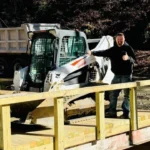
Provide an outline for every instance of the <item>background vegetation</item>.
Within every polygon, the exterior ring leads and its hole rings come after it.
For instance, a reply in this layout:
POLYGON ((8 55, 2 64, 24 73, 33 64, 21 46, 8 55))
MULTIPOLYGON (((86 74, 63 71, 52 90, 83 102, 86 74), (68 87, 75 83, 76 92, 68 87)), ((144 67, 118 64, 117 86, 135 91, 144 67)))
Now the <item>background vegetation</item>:
POLYGON ((139 49, 147 49, 150 47, 149 37, 149 33, 150 29, 149 25, 150 19, 150 4, 149 0, 0 0, 0 14, 1 26, 4 27, 20 26, 23 23, 60 23, 62 28, 67 28, 72 29, 77 28, 86 32, 87 36, 90 38, 94 38, 109 34, 114 36, 118 32, 124 32, 127 40, 134 48, 139 49))

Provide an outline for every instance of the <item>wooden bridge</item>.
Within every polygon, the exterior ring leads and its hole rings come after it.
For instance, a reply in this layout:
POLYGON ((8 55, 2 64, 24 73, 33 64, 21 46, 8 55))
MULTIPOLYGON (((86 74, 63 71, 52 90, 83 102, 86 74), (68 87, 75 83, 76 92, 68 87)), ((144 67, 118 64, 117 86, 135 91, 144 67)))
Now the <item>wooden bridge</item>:
POLYGON ((150 111, 137 111, 136 96, 137 88, 150 85, 150 80, 144 80, 142 81, 127 83, 108 85, 89 87, 77 89, 57 91, 50 92, 34 93, 22 93, 12 94, 12 91, 7 91, 1 90, 0 93, 1 94, 0 99, 0 149, 7 150, 65 150, 63 149, 72 150, 96 150, 101 149, 105 150, 112 149, 124 149, 132 145, 144 142, 150 141, 150 111), (14 104, 42 100, 48 98, 52 98, 54 103, 54 123, 53 127, 49 128, 43 127, 37 125, 33 125, 15 124, 11 123, 11 112, 10 107, 14 104), (89 120, 86 116, 84 121, 78 123, 78 119, 68 125, 64 125, 64 97, 72 95, 81 94, 87 94, 90 93, 96 93, 96 116, 92 116, 89 120), (131 109, 130 119, 113 119, 105 118, 104 109, 104 92, 107 91, 119 89, 124 89, 126 88, 130 88, 130 111, 131 109))

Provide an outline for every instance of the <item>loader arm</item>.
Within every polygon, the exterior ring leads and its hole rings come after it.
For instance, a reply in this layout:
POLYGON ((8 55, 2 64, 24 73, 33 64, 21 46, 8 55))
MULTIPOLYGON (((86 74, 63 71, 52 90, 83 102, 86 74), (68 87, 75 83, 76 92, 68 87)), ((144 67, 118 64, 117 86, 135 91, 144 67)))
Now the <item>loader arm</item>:
POLYGON ((96 61, 95 57, 93 56, 85 55, 83 56, 82 56, 70 62, 69 63, 62 66, 53 71, 49 71, 46 77, 44 87, 44 91, 48 91, 49 90, 54 89, 60 85, 64 83, 64 79, 70 74, 91 64, 96 61))

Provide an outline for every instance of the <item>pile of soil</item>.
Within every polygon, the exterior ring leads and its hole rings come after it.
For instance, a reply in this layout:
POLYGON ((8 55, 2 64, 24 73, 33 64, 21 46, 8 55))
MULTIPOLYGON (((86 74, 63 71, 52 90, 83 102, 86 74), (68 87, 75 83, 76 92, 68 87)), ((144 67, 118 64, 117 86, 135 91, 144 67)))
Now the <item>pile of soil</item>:
POLYGON ((133 77, 137 78, 136 77, 142 80, 143 79, 150 79, 150 50, 145 50, 147 51, 142 50, 138 50, 136 51, 135 52, 136 58, 136 62, 134 66, 134 68, 133 77))

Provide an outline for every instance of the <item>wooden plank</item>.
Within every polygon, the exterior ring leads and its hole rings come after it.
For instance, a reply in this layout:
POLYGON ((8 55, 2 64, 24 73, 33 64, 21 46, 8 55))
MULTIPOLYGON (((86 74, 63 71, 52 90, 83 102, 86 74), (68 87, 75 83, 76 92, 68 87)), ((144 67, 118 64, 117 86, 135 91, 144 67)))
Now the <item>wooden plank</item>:
POLYGON ((46 135, 44 136, 45 131, 43 130, 44 131, 40 134, 42 135, 38 134, 39 135, 35 134, 36 132, 31 133, 27 132, 26 134, 13 134, 12 137, 12 147, 22 147, 22 150, 25 146, 27 150, 31 148, 31 149, 41 147, 39 146, 43 146, 49 144, 53 146, 53 138, 51 137, 46 136, 46 135))
POLYGON ((11 134, 10 119, 10 106, 1 106, 0 109, 0 136, 1 134, 0 143, 0 148, 2 148, 4 150, 10 150, 11 148, 11 134))
POLYGON ((36 123, 36 122, 38 118, 42 118, 54 116, 54 100, 52 99, 45 99, 40 105, 39 104, 37 108, 36 108, 31 112, 30 113, 28 117, 30 117, 27 119, 31 119, 32 117, 32 123, 36 123))
MULTIPOLYGON (((82 144, 87 143, 91 141, 95 141, 96 139, 96 130, 95 132, 96 120, 94 119, 90 120, 86 120, 82 122, 79 122, 75 124, 71 125, 65 125, 64 130, 65 131, 64 135, 65 143, 64 141, 65 148, 70 147, 75 147, 82 144)), ((19 136, 18 132, 16 135, 15 132, 12 136, 13 146, 14 149, 12 150, 18 150, 23 149, 28 146, 29 147, 25 149, 28 149, 30 148, 35 150, 39 148, 40 149, 41 148, 41 150, 45 148, 50 144, 52 148, 53 138, 51 137, 55 136, 54 131, 54 129, 45 129, 43 130, 35 131, 31 131, 21 134, 21 136, 19 136), (42 146, 44 147, 40 147, 41 146, 42 146)), ((115 135, 123 134, 121 133, 129 132, 129 120, 127 119, 121 119, 117 118, 115 119, 111 118, 106 118, 105 121, 105 134, 107 138, 105 139, 106 141, 110 135, 112 139, 115 135)), ((139 112, 139 117, 140 115, 143 119, 143 115, 145 118, 145 120, 140 118, 141 120, 141 125, 145 125, 144 124, 146 120, 148 122, 147 119, 150 115, 150 111, 149 113, 139 112)), ((104 140, 100 140, 100 141, 104 141, 104 140)), ((123 143, 125 142, 123 141, 122 141, 123 143)), ((107 142, 106 146, 108 144, 107 142)), ((117 141, 118 143, 118 138, 117 141)))
POLYGON ((54 112, 54 125, 55 141, 55 150, 64 150, 64 111, 63 98, 55 98, 54 101, 54 109, 55 107, 54 112))
POLYGON ((131 88, 130 91, 130 115, 131 129, 133 131, 138 129, 138 125, 137 112, 137 105, 136 101, 137 103, 136 96, 136 89, 135 88, 131 88))
POLYGON ((142 112, 138 112, 138 128, 142 128, 145 127, 150 126, 150 112, 144 112, 146 111, 142 112))
POLYGON ((77 145, 76 147, 68 148, 65 150, 122 150, 128 148, 130 143, 129 140, 129 136, 127 134, 123 133, 124 134, 114 136, 112 137, 106 138, 108 139, 98 141, 94 143, 92 142, 85 143, 81 145, 77 145))
MULTIPOLYGON (((134 131, 132 131, 132 143, 135 145, 137 145, 145 143, 150 141, 150 133, 149 135, 150 131, 150 127, 146 127, 146 128, 139 129, 134 131)), ((144 150, 144 147, 143 148, 144 150)))
POLYGON ((0 83, 3 82, 9 82, 7 81, 11 82, 14 80, 11 78, 0 78, 0 83))
POLYGON ((104 92, 99 93, 98 91, 96 94, 96 120, 97 134, 97 140, 100 140, 105 139, 105 124, 104 109, 104 92))
POLYGON ((150 84, 150 80, 144 80, 140 81, 137 81, 137 86, 149 86, 150 84))
POLYGON ((14 91, 8 90, 0 90, 0 95, 9 94, 13 94, 14 91))
POLYGON ((131 88, 136 87, 136 82, 132 82, 130 83, 125 83, 109 85, 96 86, 92 87, 88 87, 75 89, 67 90, 61 90, 49 92, 45 92, 32 94, 31 93, 27 95, 28 94, 21 94, 5 95, 0 96, 0 105, 6 105, 11 104, 24 102, 35 101, 42 99, 45 99, 51 97, 53 98, 58 97, 63 97, 72 95, 81 94, 87 94, 91 93, 107 91, 112 90, 120 89, 131 88))

